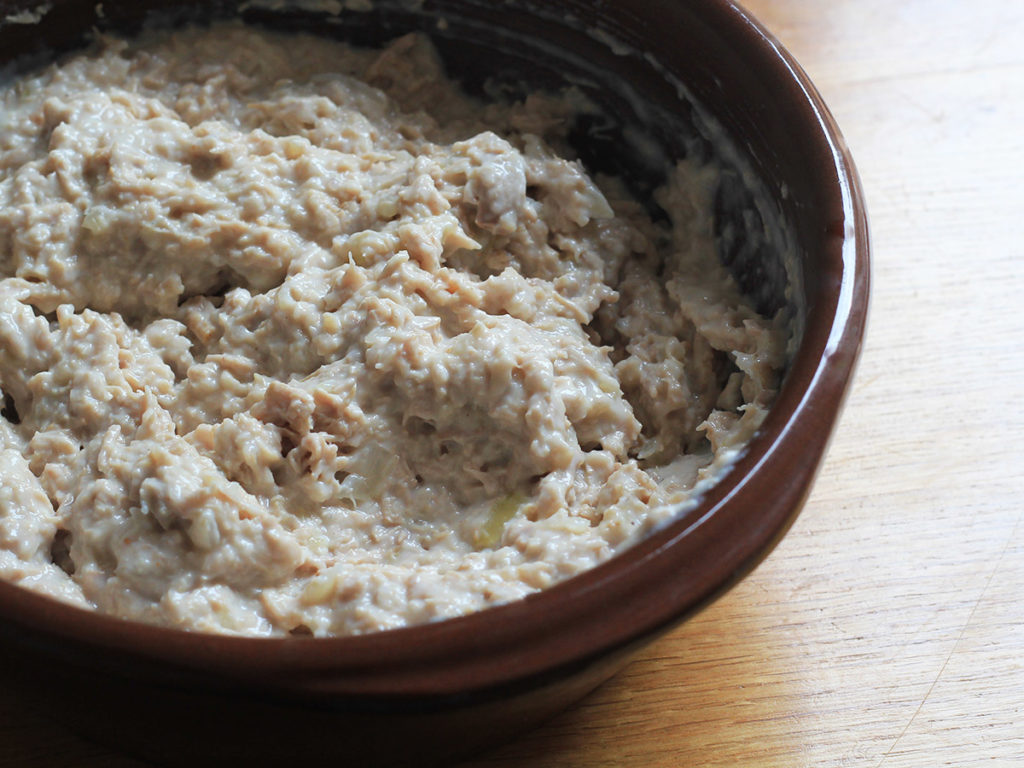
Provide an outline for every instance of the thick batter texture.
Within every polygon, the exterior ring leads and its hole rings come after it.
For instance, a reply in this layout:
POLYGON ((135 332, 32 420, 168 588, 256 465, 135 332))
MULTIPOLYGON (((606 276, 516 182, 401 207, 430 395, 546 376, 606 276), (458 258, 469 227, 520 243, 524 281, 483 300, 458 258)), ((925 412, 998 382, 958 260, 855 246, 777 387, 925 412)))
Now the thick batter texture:
POLYGON ((91 52, 0 88, 0 477, 0 576, 29 588, 119 617, 194 630, 255 635, 364 633, 455 616, 519 598, 595 566, 673 517, 699 482, 755 431, 774 395, 789 336, 780 319, 758 317, 717 259, 711 216, 717 169, 681 164, 658 200, 672 221, 656 223, 610 179, 597 184, 563 147, 570 102, 539 95, 513 106, 482 105, 458 93, 423 37, 404 37, 375 52, 313 38, 279 37, 230 24, 131 43, 106 40, 91 52))

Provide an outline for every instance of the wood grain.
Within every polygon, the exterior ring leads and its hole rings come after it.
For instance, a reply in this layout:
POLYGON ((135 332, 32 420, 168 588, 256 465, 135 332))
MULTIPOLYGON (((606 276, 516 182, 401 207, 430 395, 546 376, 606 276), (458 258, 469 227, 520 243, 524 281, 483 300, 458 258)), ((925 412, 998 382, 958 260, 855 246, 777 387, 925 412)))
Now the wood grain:
MULTIPOLYGON (((461 768, 592 766, 916 767, 1024 764, 1024 310, 1024 4, 1016 0, 747 0, 746 5, 791 49, 824 94, 852 147, 867 192, 874 247, 874 294, 865 351, 847 408, 812 496, 792 531, 759 569, 718 603, 647 650, 619 675, 583 702, 540 729, 461 768)), ((41 713, 26 713, 0 683, 0 766, 141 766, 62 732, 41 713)))

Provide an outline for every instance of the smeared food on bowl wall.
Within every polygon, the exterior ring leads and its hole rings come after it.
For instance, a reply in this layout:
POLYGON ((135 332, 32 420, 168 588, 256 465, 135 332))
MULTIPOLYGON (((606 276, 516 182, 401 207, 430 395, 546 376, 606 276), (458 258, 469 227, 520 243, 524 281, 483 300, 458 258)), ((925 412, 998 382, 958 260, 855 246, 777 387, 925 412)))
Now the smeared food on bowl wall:
POLYGON ((427 38, 410 34, 377 51, 228 24, 125 41, 105 37, 90 51, 3 85, 0 162, 0 372, 5 419, 0 422, 0 575, 25 587, 123 618, 201 631, 254 635, 365 633, 456 616, 527 596, 606 560, 676 516, 755 433, 774 397, 794 334, 790 311, 760 315, 720 261, 713 214, 720 169, 714 160, 685 159, 655 196, 662 218, 616 179, 589 175, 566 140, 574 110, 588 108, 579 97, 538 93, 512 104, 480 103, 447 79, 427 38))

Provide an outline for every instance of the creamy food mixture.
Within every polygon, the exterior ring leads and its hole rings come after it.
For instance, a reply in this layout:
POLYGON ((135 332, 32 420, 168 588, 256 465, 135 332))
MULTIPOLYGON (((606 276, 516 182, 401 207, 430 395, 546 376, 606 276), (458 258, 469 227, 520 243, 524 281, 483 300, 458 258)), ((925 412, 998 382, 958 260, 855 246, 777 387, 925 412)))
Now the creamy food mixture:
POLYGON ((782 318, 759 317, 718 262, 710 214, 718 170, 682 163, 658 198, 671 221, 657 223, 612 180, 594 181, 564 147, 571 101, 537 94, 515 105, 483 105, 466 97, 445 77, 426 38, 404 36, 378 52, 229 25, 130 43, 106 39, 92 51, 0 88, 0 388, 0 576, 25 587, 120 617, 195 630, 256 635, 364 633, 460 615, 525 596, 598 564, 668 520, 756 429, 775 393, 790 334, 782 318))

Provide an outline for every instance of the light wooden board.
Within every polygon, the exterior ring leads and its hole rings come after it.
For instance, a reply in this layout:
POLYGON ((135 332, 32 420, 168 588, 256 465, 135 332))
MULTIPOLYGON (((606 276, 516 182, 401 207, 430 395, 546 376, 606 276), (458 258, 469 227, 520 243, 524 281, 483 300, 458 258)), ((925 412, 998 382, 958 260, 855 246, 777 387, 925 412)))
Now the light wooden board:
MULTIPOLYGON (((651 647, 594 695, 540 729, 461 768, 554 768, 560 766, 682 766, 930 768, 937 766, 1024 766, 1024 303, 1024 1, 1015 0, 748 0, 747 5, 791 49, 823 92, 853 149, 867 193, 874 246, 874 297, 865 352, 842 421, 812 496, 791 532, 758 570, 716 604, 651 647)), ((25 713, 0 682, 0 766, 128 767, 141 765, 78 740, 39 713, 25 713)))

